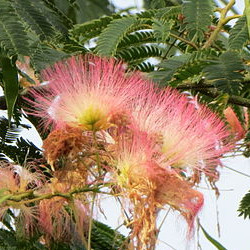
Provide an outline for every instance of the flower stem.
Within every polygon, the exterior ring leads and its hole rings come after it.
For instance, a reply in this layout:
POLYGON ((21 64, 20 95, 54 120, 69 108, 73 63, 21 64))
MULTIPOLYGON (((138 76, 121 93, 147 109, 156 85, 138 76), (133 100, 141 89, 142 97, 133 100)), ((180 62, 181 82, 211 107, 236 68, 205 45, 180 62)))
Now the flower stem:
POLYGON ((95 201, 96 195, 94 192, 93 199, 91 207, 91 212, 89 220, 89 226, 88 237, 88 241, 87 250, 91 250, 91 236, 92 232, 93 220, 93 218, 94 205, 95 201))

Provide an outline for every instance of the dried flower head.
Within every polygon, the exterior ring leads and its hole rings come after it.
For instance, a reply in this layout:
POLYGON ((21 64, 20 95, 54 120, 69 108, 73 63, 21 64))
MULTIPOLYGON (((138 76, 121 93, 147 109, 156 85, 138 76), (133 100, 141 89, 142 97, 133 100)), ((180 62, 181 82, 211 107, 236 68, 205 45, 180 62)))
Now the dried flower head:
POLYGON ((152 140, 143 133, 136 133, 129 142, 127 139, 123 144, 118 147, 117 157, 116 155, 117 163, 114 165, 117 166, 116 181, 124 196, 129 198, 132 208, 133 213, 132 228, 133 228, 132 237, 137 244, 142 244, 142 249, 154 246, 156 239, 156 220, 158 211, 166 205, 168 205, 175 210, 178 210, 184 217, 188 223, 190 231, 192 231, 194 219, 200 210, 203 204, 203 195, 199 192, 193 189, 191 184, 170 166, 168 161, 166 161, 164 156, 158 152, 152 140))

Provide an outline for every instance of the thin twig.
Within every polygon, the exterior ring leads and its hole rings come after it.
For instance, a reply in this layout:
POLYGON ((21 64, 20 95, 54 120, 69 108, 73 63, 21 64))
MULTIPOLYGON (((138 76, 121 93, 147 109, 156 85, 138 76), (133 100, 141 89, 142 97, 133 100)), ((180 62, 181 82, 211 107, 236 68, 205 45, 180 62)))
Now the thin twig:
POLYGON ((170 37, 171 36, 177 39, 178 40, 182 41, 191 46, 197 50, 199 49, 197 45, 194 43, 181 37, 176 35, 172 33, 170 33, 170 37))
POLYGON ((169 247, 174 250, 178 250, 166 242, 162 240, 158 240, 169 247))
MULTIPOLYGON (((236 8, 234 7, 232 7, 231 10, 234 14, 239 14, 236 8)), ((221 2, 225 5, 229 4, 228 3, 228 1, 226 0, 218 0, 221 2)))
POLYGON ((162 226, 163 226, 164 223, 169 213, 171 208, 169 208, 166 213, 161 223, 158 228, 158 231, 160 231, 162 226))
POLYGON ((239 171, 227 166, 223 166, 226 168, 237 173, 250 178, 250 175, 247 174, 240 171, 239 171))
POLYGON ((94 206, 96 195, 94 192, 91 208, 91 213, 89 219, 89 226, 88 237, 88 241, 87 250, 91 250, 91 235, 92 233, 93 219, 94 206))
POLYGON ((231 17, 226 17, 227 14, 232 7, 235 3, 235 0, 230 0, 228 4, 222 9, 221 10, 221 15, 218 23, 215 29, 212 33, 211 35, 202 48, 202 49, 206 49, 209 48, 217 37, 219 33, 222 29, 225 24, 234 18, 238 18, 239 16, 240 15, 235 15, 231 17))

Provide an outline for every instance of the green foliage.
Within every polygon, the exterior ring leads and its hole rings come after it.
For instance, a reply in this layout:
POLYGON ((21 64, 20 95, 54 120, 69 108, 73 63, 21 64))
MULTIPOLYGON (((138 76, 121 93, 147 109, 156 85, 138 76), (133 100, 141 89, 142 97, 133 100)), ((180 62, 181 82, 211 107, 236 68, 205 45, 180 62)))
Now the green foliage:
POLYGON ((48 18, 50 14, 48 10, 44 8, 42 9, 41 10, 39 3, 38 5, 39 0, 35 2, 30 0, 24 0, 21 2, 17 0, 13 0, 13 6, 21 20, 29 26, 33 32, 35 32, 41 40, 49 39, 54 36, 55 36, 56 31, 52 24, 49 22, 48 18), (43 11, 47 10, 46 12, 43 11))
POLYGON ((94 250, 118 250, 127 249, 126 246, 126 241, 125 243, 126 238, 123 235, 116 231, 112 229, 108 226, 98 221, 93 221, 93 227, 92 232, 91 245, 94 250))
POLYGON ((38 71, 40 71, 45 68, 52 64, 69 56, 69 54, 63 51, 58 50, 42 44, 38 44, 34 50, 32 51, 31 58, 31 63, 32 63, 34 68, 38 71))
POLYGON ((97 18, 105 14, 105 15, 109 15, 111 14, 114 7, 112 4, 110 4, 108 0, 87 0, 83 1, 81 0, 77 0, 72 3, 76 6, 75 10, 76 14, 76 20, 79 24, 80 23, 97 18))
POLYGON ((228 51, 220 55, 220 57, 216 60, 211 61, 211 65, 205 67, 204 70, 205 75, 207 79, 212 81, 218 89, 228 93, 231 94, 238 94, 241 88, 241 81, 243 78, 243 74, 242 76, 241 72, 244 68, 241 60, 238 54, 238 53, 232 51, 228 51))
POLYGON ((206 32, 211 24, 212 20, 211 18, 213 14, 213 1, 211 0, 202 0, 204 1, 196 0, 184 0, 183 3, 183 15, 185 16, 185 20, 187 23, 187 27, 186 27, 189 33, 189 38, 193 40, 193 41, 199 39, 199 40, 203 40, 204 36, 204 32, 206 32))
POLYGON ((249 19, 250 13, 250 5, 249 1, 245 0, 244 3, 245 1, 245 13, 247 20, 247 26, 249 37, 250 39, 250 17, 249 19))
MULTIPOLYGON (((57 250, 55 249, 61 250, 65 249, 66 250, 70 249, 71 250, 86 250, 82 243, 78 242, 73 242, 69 244, 68 243, 52 242, 50 248, 48 248, 39 242, 40 233, 37 232, 28 240, 21 237, 18 237, 14 230, 10 230, 0 229, 0 245, 1 249, 5 250, 11 250, 9 249, 16 250, 43 250, 50 249, 57 250)), ((112 229, 108 226, 102 223, 97 221, 93 221, 93 225, 91 241, 91 248, 94 250, 118 250, 127 249, 126 244, 127 244, 126 239, 123 235, 116 231, 112 229)), ((10 216, 10 218, 15 218, 15 216, 10 216)), ((10 226, 9 221, 6 225, 10 226)), ((9 216, 9 212, 5 215, 9 216)))
POLYGON ((143 44, 155 43, 156 41, 153 31, 136 31, 132 33, 124 36, 123 40, 119 43, 117 50, 118 52, 120 49, 124 49, 130 47, 137 46, 143 44))
POLYGON ((208 60, 212 58, 217 57, 216 51, 212 49, 196 51, 191 53, 187 53, 179 56, 174 56, 166 60, 163 60, 159 65, 159 70, 151 73, 152 78, 163 86, 168 85, 176 86, 181 83, 185 80, 190 79, 194 76, 202 76, 202 71, 208 63, 206 60, 208 60))
POLYGON ((106 28, 109 23, 114 19, 118 18, 122 18, 121 17, 120 15, 111 15, 113 16, 108 16, 97 19, 91 20, 91 21, 80 24, 75 25, 73 29, 70 30, 70 34, 71 38, 83 44, 85 42, 92 38, 93 38, 100 34, 104 28, 106 28))
POLYGON ((3 117, 1 117, 0 120, 0 132, 1 144, 11 143, 15 142, 21 131, 21 127, 18 127, 14 124, 12 122, 10 127, 7 119, 3 117))
POLYGON ((6 156, 13 160, 15 162, 19 163, 20 165, 24 164, 28 160, 34 159, 38 159, 42 157, 41 150, 35 146, 32 142, 27 141, 21 137, 22 138, 18 138, 20 133, 22 130, 22 128, 28 128, 30 127, 22 123, 18 128, 13 121, 10 125, 9 127, 9 123, 7 119, 3 117, 1 117, 0 122, 0 148, 1 158, 5 160, 6 156))
POLYGON ((154 71, 155 67, 152 63, 148 62, 142 62, 138 64, 131 64, 130 67, 131 68, 135 70, 138 70, 142 72, 146 72, 148 73, 154 71))
POLYGON ((28 240, 22 239, 17 237, 15 233, 2 229, 0 229, 0 245, 1 249, 6 250, 43 250, 47 249, 45 246, 37 241, 37 237, 34 237, 28 240))
POLYGON ((205 229, 200 225, 200 226, 202 230, 202 231, 207 239, 211 242, 213 246, 217 248, 219 250, 228 250, 217 241, 207 233, 205 229))
POLYGON ((25 30, 25 27, 18 16, 16 14, 15 9, 11 6, 11 2, 6 0, 0 0, 0 7, 1 11, 0 20, 0 46, 4 51, 6 54, 10 56, 18 54, 24 55, 28 55, 29 51, 28 35, 27 34, 25 30))
POLYGON ((149 8, 156 9, 165 7, 170 6, 180 5, 181 4, 181 0, 144 0, 144 6, 146 9, 149 8))
POLYGON ((234 27, 231 29, 229 39, 229 48, 232 50, 241 50, 246 42, 250 39, 249 38, 247 26, 246 16, 241 16, 243 17, 239 18, 234 27))
POLYGON ((152 73, 151 75, 154 80, 157 81, 163 85, 166 85, 168 81, 170 81, 178 70, 183 67, 190 57, 192 55, 188 54, 183 55, 177 56, 176 56, 166 60, 162 61, 158 66, 160 69, 157 71, 152 73))
POLYGON ((126 61, 129 61, 132 65, 133 63, 134 62, 141 62, 149 57, 160 57, 162 54, 162 52, 160 48, 156 46, 152 45, 151 46, 145 45, 141 45, 143 46, 138 46, 136 47, 134 46, 130 48, 121 50, 116 54, 117 57, 126 61))
POLYGON ((155 19, 157 18, 153 19, 153 23, 152 27, 154 31, 155 36, 157 40, 157 42, 164 42, 169 38, 170 32, 175 22, 172 20, 167 20, 167 21, 160 19, 155 19))
POLYGON ((181 6, 175 6, 171 7, 168 7, 159 9, 156 13, 155 17, 159 19, 166 20, 171 19, 169 18, 176 19, 181 13, 181 6))
POLYGON ((83 0, 85 1, 79 0, 53 0, 55 1, 44 0, 44 2, 48 5, 56 12, 62 16, 65 20, 69 18, 70 22, 75 24, 84 22, 100 17, 104 15, 109 15, 113 13, 114 7, 108 0, 83 0))
POLYGON ((242 199, 240 203, 239 210, 238 208, 239 216, 243 216, 245 220, 247 218, 249 218, 250 220, 250 190, 242 199))
POLYGON ((120 19, 111 21, 111 22, 103 31, 100 35, 97 42, 96 52, 100 55, 105 56, 112 56, 114 55, 119 44, 125 35, 133 31, 135 26, 137 26, 141 23, 134 17, 125 17, 120 19))
POLYGON ((11 120, 15 105, 18 96, 19 88, 18 78, 17 71, 15 64, 15 62, 10 59, 6 57, 0 57, 0 63, 2 68, 3 78, 4 88, 4 92, 6 100, 8 112, 8 117, 9 121, 11 120))

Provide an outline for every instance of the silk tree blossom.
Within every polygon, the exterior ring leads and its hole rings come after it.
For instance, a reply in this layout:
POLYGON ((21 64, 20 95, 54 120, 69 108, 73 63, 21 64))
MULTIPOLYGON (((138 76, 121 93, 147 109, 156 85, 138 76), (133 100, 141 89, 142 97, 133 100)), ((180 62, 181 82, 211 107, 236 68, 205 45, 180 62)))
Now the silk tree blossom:
POLYGON ((154 137, 156 141, 161 144, 161 151, 169 162, 171 166, 182 169, 188 168, 201 170, 209 174, 209 170, 207 166, 218 162, 218 159, 232 148, 232 144, 229 139, 230 134, 223 121, 204 105, 195 105, 189 102, 186 96, 178 93, 178 92, 169 88, 163 91, 160 91, 152 87, 148 87, 147 95, 143 94, 135 101, 132 113, 134 121, 133 126, 140 130, 145 132, 154 137))
MULTIPOLYGON (((84 237, 84 233, 88 231, 89 211, 88 205, 79 199, 75 199, 73 203, 71 199, 57 196, 50 199, 45 199, 40 201, 38 207, 39 211, 38 224, 40 230, 44 235, 44 239, 47 244, 51 241, 62 241, 64 242, 77 241, 81 242, 82 237, 84 237)), ((70 185, 63 183, 59 182, 58 179, 53 178, 45 187, 40 193, 42 194, 59 192, 63 193, 69 191, 70 185)), ((79 195, 78 198, 82 198, 79 195)))
POLYGON ((132 226, 133 230, 131 236, 139 249, 151 249, 150 247, 154 246, 156 241, 156 222, 158 211, 168 205, 173 209, 179 211, 184 217, 188 223, 191 233, 194 219, 203 205, 203 195, 192 188, 192 184, 188 182, 182 177, 169 165, 170 161, 166 161, 164 156, 158 152, 153 141, 144 134, 137 131, 130 140, 124 140, 122 144, 117 148, 116 157, 117 162, 114 164, 117 168, 116 177, 116 182, 120 188, 124 198, 128 197, 131 204, 133 213, 132 226))
MULTIPOLYGON (((230 133, 220 118, 205 106, 197 102, 193 103, 184 95, 170 88, 163 90, 158 89, 152 82, 142 79, 139 73, 126 73, 124 65, 111 59, 104 59, 92 56, 76 56, 56 64, 42 73, 43 80, 48 82, 47 86, 41 90, 31 90, 34 100, 28 100, 34 109, 30 113, 43 119, 46 127, 53 125, 54 129, 43 143, 45 155, 54 170, 53 175, 64 189, 86 185, 89 180, 101 184, 106 177, 114 181, 115 187, 111 192, 115 192, 129 203, 132 216, 131 227, 132 225, 131 244, 140 249, 151 249, 155 246, 157 233, 156 222, 158 211, 167 205, 180 212, 187 222, 191 232, 194 220, 203 205, 203 195, 192 187, 199 182, 200 173, 204 173, 211 178, 217 177, 216 167, 220 162, 221 156, 232 148, 230 133)), ((56 198, 49 201, 40 201, 41 216, 40 221, 45 233, 56 239, 62 239, 69 232, 63 227, 71 226, 71 218, 66 216, 64 206, 67 201, 63 198, 56 198), (59 205, 55 211, 51 211, 54 203, 59 205), (59 219, 65 216, 65 224, 59 219)))
POLYGON ((33 187, 33 191, 39 189, 42 185, 42 176, 38 173, 32 173, 24 167, 16 165, 2 161, 0 164, 0 184, 1 196, 2 200, 0 210, 0 218, 2 218, 9 209, 16 212, 18 220, 23 229, 23 233, 29 236, 33 234, 36 227, 36 223, 38 216, 38 208, 34 204, 30 206, 24 203, 12 201, 4 202, 13 196, 19 196, 28 191, 30 187, 33 187))
POLYGON ((85 130, 94 130, 96 131, 109 128, 111 124, 112 117, 118 113, 125 113, 127 107, 130 102, 140 90, 143 80, 137 75, 130 76, 125 73, 125 69, 123 63, 110 59, 103 59, 92 56, 75 56, 56 64, 52 67, 45 70, 42 74, 43 80, 49 82, 46 89, 42 90, 32 90, 31 93, 35 100, 28 100, 35 109, 32 114, 42 118, 45 122, 45 127, 52 124, 58 127, 68 125, 76 127, 80 127, 85 130))

